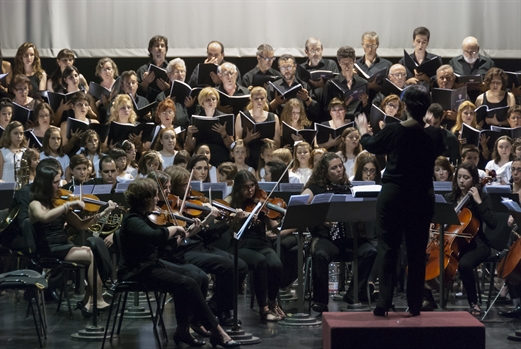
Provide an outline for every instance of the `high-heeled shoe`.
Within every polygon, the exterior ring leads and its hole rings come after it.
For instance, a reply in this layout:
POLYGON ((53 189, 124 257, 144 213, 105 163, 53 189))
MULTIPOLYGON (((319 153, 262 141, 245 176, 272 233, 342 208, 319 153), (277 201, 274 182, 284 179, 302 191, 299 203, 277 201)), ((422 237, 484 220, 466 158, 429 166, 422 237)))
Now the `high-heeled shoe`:
POLYGON ((212 333, 208 331, 199 323, 200 324, 193 323, 195 324, 190 324, 190 328, 196 333, 201 336, 206 338, 210 338, 211 334, 212 333))
POLYGON ((224 348, 232 348, 237 347, 241 345, 241 343, 240 341, 236 341, 232 339, 229 340, 225 342, 221 339, 223 338, 212 337, 211 339, 210 337, 210 342, 213 348, 214 348, 219 345, 223 347, 224 348))
POLYGON ((81 312, 83 317, 86 318, 91 318, 93 315, 93 313, 88 310, 85 306, 83 302, 84 301, 78 301, 76 306, 75 309, 76 310, 78 310, 78 308, 81 312))
POLYGON ((175 332, 173 338, 173 339, 175 343, 178 347, 180 342, 184 343, 190 346, 200 347, 205 345, 206 343, 207 342, 203 341, 197 339, 188 333, 184 334, 178 333, 180 332, 175 332))
POLYGON ((388 310, 390 309, 396 312, 396 308, 395 308, 394 304, 388 307, 389 308, 381 307, 377 306, 373 311, 373 314, 374 316, 385 317, 388 315, 388 310))

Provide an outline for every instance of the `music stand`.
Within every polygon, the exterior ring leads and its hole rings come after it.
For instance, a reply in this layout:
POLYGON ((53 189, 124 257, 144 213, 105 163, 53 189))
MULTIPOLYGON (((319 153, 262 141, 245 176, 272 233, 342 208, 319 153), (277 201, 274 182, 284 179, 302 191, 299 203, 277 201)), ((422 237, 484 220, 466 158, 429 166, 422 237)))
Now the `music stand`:
POLYGON ((310 205, 292 205, 288 206, 282 224, 281 230, 290 229, 297 229, 298 233, 297 237, 298 243, 298 289, 297 287, 298 298, 297 302, 298 308, 297 313, 292 316, 288 316, 283 320, 278 322, 279 325, 292 326, 319 326, 322 322, 304 312, 304 296, 303 273, 303 233, 306 228, 323 224, 326 220, 326 216, 329 208, 330 203, 321 203, 310 205))
POLYGON ((234 262, 233 284, 233 324, 231 330, 226 331, 232 339, 240 341, 242 345, 251 345, 260 343, 260 338, 254 336, 250 333, 246 333, 238 324, 238 281, 238 251, 238 243, 242 235, 249 225, 252 218, 263 204, 259 202, 254 209, 250 212, 248 217, 237 232, 231 230, 233 234, 234 262))
POLYGON ((444 290, 444 279, 443 281, 444 273, 444 224, 453 225, 461 225, 460 221, 452 204, 444 202, 435 202, 435 211, 434 215, 432 219, 432 223, 439 224, 439 244, 440 254, 439 258, 440 262, 439 268, 440 272, 439 278, 440 294, 440 310, 446 310, 446 302, 444 290))
MULTIPOLYGON (((355 198, 350 195, 342 195, 345 197, 345 201, 332 201, 329 207, 329 210, 326 217, 326 221, 331 222, 336 222, 351 223, 376 221, 376 198, 355 198)), ((348 305, 347 309, 359 310, 366 309, 366 307, 359 305, 358 292, 358 238, 353 231, 353 284, 354 304, 348 305)))

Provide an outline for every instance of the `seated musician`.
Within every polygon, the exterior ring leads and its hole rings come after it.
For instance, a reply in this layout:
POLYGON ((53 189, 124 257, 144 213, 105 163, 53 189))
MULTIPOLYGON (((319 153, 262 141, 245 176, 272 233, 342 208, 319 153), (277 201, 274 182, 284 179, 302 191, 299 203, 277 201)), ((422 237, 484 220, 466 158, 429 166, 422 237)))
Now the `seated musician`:
MULTIPOLYGON (((480 190, 480 181, 477 167, 469 162, 463 162, 456 170, 453 182, 453 191, 445 195, 446 200, 456 206, 468 196, 468 200, 464 206, 471 211, 473 219, 477 219, 479 223, 479 227, 470 243, 466 243, 462 238, 456 238, 459 249, 459 258, 458 270, 467 294, 467 298, 470 308, 471 315, 480 315, 481 311, 478 302, 474 269, 489 258, 491 254, 491 250, 489 242, 483 231, 484 224, 493 229, 497 226, 497 221, 492 208, 492 203, 488 195, 480 190)), ((431 294, 424 303, 422 310, 428 310, 436 307, 431 294)))
POLYGON ((30 188, 32 200, 28 207, 28 215, 35 232, 47 241, 48 247, 48 252, 42 251, 45 246, 38 243, 39 237, 35 236, 41 255, 49 253, 48 257, 52 257, 62 260, 79 262, 89 266, 87 282, 88 286, 83 300, 78 302, 76 308, 81 310, 83 317, 91 317, 92 313, 90 309, 93 301, 91 296, 93 285, 96 284, 97 290, 97 304, 98 310, 104 309, 110 305, 103 300, 102 293, 102 285, 98 274, 96 278, 96 282, 94 282, 92 267, 93 255, 90 248, 86 246, 75 246, 69 242, 64 227, 65 221, 69 225, 78 229, 84 229, 108 215, 117 206, 110 200, 107 208, 100 213, 82 219, 70 208, 85 208, 85 203, 79 200, 67 201, 60 206, 55 206, 55 201, 60 195, 61 166, 45 164, 38 167, 35 179, 30 188))
POLYGON ((227 348, 239 346, 240 342, 233 341, 223 330, 207 305, 199 287, 193 279, 176 271, 171 263, 159 259, 159 248, 171 243, 174 248, 182 243, 185 238, 185 230, 178 226, 160 227, 154 226, 147 217, 154 209, 158 201, 158 186, 154 180, 147 178, 139 178, 130 184, 125 194, 126 200, 130 206, 130 210, 123 220, 120 231, 122 257, 117 279, 143 282, 150 289, 167 292, 173 294, 177 327, 174 337, 174 341, 178 346, 180 341, 191 346, 202 346, 206 343, 195 338, 189 333, 190 319, 195 316, 210 333, 210 342, 214 348, 217 344, 227 348))
MULTIPOLYGON (((267 234, 270 231, 277 231, 277 222, 269 218, 262 212, 251 219, 250 224, 245 230, 239 241, 239 257, 246 262, 250 270, 253 270, 254 284, 254 289, 257 299, 261 321, 278 321, 286 316, 277 301, 277 295, 281 284, 282 270, 282 264, 277 254, 273 249, 267 234)), ((249 214, 245 210, 249 207, 255 207, 255 197, 261 193, 256 179, 253 172, 242 170, 236 174, 231 194, 224 199, 230 204, 230 206, 237 209, 236 218, 239 222, 249 214)))
MULTIPOLYGON (((192 264, 209 274, 215 274, 214 292, 208 303, 211 310, 218 318, 222 326, 229 326, 233 325, 231 311, 233 308, 233 293, 231 289, 233 282, 234 264, 232 255, 218 248, 212 247, 208 245, 216 237, 218 238, 229 229, 225 224, 214 221, 214 217, 219 215, 219 211, 208 204, 211 209, 210 213, 202 223, 205 228, 197 234, 192 235, 191 237, 186 239, 186 244, 177 247, 173 254, 177 258, 183 262, 192 264)), ((170 166, 163 172, 157 171, 157 176, 160 182, 165 182, 165 187, 169 188, 169 192, 176 196, 182 200, 184 198, 186 189, 189 184, 190 173, 184 168, 176 166, 170 166)), ((249 270, 245 262, 239 259, 238 265, 239 281, 241 284, 249 270)), ((153 173, 148 176, 154 177, 153 173)))
MULTIPOLYGON (((312 273, 314 302, 312 309, 318 312, 328 311, 328 264, 339 259, 352 261, 353 255, 353 241, 352 234, 358 231, 350 224, 329 222, 323 225, 313 227, 311 233, 313 238, 311 250, 313 264, 312 273)), ((350 183, 345 171, 343 162, 339 155, 330 152, 323 155, 313 170, 313 172, 302 193, 310 195, 310 203, 315 195, 327 192, 338 194, 350 194, 350 183)), ((359 239, 358 244, 358 290, 354 290, 354 280, 352 280, 343 299, 350 304, 354 303, 354 292, 358 292, 359 301, 367 301, 367 282, 376 257, 376 249, 367 239, 359 239)))

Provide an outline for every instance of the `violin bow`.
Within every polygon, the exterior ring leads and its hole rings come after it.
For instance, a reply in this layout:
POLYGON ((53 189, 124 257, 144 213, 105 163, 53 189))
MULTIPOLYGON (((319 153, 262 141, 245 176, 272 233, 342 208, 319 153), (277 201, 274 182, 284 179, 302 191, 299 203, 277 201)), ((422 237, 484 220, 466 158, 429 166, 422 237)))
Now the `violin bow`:
POLYGON ((164 197, 164 189, 160 181, 156 170, 154 170, 154 172, 156 183, 161 191, 166 204, 169 215, 174 218, 174 221, 176 225, 179 225, 171 207, 169 201, 168 203, 168 198, 164 197))
POLYGON ((186 187, 184 195, 180 208, 180 212, 182 213, 186 203, 186 199, 188 195, 188 192, 191 186, 190 184, 192 180, 194 172, 193 168, 192 170, 190 173, 190 174, 187 187, 186 187))

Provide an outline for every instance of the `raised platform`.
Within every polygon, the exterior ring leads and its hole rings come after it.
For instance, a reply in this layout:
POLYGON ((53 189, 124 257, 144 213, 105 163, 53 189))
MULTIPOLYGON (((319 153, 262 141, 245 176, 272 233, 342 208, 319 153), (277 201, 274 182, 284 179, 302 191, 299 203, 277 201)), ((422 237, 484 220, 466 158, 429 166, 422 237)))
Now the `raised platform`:
POLYGON ((387 317, 376 317, 371 313, 353 313, 325 312, 322 317, 323 322, 322 331, 323 349, 360 348, 369 348, 373 349, 382 348, 388 349, 395 348, 404 349, 408 348, 415 349, 420 348, 424 349, 433 348, 462 348, 485 349, 485 326, 470 314, 466 312, 424 312, 418 317, 409 317, 403 312, 390 312, 387 317))

